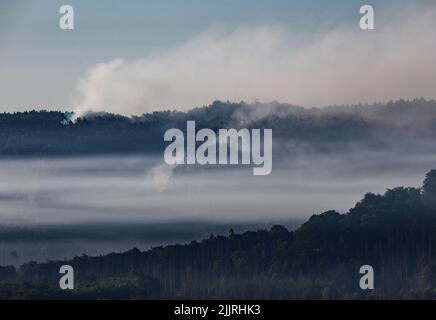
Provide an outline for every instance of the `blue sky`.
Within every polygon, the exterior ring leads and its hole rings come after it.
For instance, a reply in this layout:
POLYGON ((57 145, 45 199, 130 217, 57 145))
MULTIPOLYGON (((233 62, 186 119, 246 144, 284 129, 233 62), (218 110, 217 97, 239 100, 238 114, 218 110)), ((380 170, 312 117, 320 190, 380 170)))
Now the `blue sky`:
MULTIPOLYGON (((141 1, 137 0, 123 1, 108 0, 104 1, 66 0, 12 1, 0 0, 0 111, 11 111, 35 108, 60 109, 71 109, 71 99, 79 78, 83 77, 87 69, 98 63, 107 62, 115 58, 136 59, 180 45, 211 27, 223 27, 229 30, 262 26, 284 26, 304 38, 323 33, 341 26, 358 27, 359 7, 364 4, 370 4, 376 7, 376 25, 383 29, 383 24, 408 10, 410 1, 397 0, 369 1, 346 0, 342 1, 231 0, 209 1, 205 0, 141 1), (75 31, 61 31, 58 26, 59 15, 58 10, 62 4, 71 4, 75 11, 75 31)), ((434 1, 416 1, 414 5, 425 8, 434 1)))

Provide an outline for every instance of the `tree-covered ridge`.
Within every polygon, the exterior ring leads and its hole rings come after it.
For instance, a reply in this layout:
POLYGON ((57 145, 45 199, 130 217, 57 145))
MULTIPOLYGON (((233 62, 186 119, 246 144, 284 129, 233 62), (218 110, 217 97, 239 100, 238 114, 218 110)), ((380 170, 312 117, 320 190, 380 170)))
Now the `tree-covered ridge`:
POLYGON ((184 112, 174 111, 164 111, 148 113, 141 116, 127 117, 104 113, 90 114, 73 122, 69 121, 70 113, 47 111, 35 111, 0 114, 0 156, 43 155, 62 155, 77 154, 159 152, 164 148, 163 135, 168 128, 186 129, 186 121, 195 119, 198 129, 206 127, 214 129, 225 128, 268 128, 273 129, 275 139, 283 142, 277 150, 283 150, 285 145, 302 144, 321 151, 332 147, 346 149, 357 145, 376 148, 391 146, 400 148, 407 144, 411 147, 418 147, 417 140, 422 144, 436 137, 436 101, 420 99, 409 101, 401 100, 384 104, 341 106, 307 109, 287 104, 273 103, 236 103, 216 101, 210 105, 184 112))
POLYGON ((295 231, 288 231, 284 226, 276 225, 269 230, 261 230, 235 234, 231 229, 228 236, 211 236, 205 240, 184 245, 175 245, 154 248, 144 252, 134 249, 124 253, 115 253, 98 257, 80 256, 68 261, 55 261, 44 263, 26 263, 16 270, 12 267, 0 267, 0 296, 4 298, 235 298, 310 298, 314 299, 347 298, 436 298, 436 214, 434 203, 436 196, 436 171, 432 170, 427 175, 422 188, 400 187, 388 190, 383 195, 369 193, 345 214, 329 211, 313 216, 295 231), (72 264, 76 273, 76 289, 72 291, 62 291, 58 289, 59 269, 62 264, 72 264), (359 287, 359 267, 368 264, 375 269, 375 290, 362 291, 359 287))

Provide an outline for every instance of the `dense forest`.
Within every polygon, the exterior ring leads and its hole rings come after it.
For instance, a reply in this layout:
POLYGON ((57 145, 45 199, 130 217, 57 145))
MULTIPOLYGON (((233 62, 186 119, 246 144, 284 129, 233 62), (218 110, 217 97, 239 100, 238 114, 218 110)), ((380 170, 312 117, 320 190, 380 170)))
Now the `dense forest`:
POLYGON ((51 261, 44 263, 29 262, 19 267, 0 267, 0 298, 84 298, 119 299, 181 298, 274 299, 351 299, 436 298, 436 171, 432 170, 426 176, 422 188, 402 187, 387 190, 383 195, 369 193, 345 214, 329 211, 314 215, 300 227, 290 232, 284 226, 276 225, 267 230, 250 231, 238 234, 230 230, 227 236, 211 234, 209 238, 199 242, 195 241, 188 244, 158 247, 142 252, 138 249, 96 257, 80 256, 67 261, 51 261), (59 269, 64 263, 74 267, 76 278, 75 290, 62 292, 59 288, 59 269), (359 286, 359 267, 368 264, 373 266, 375 274, 375 290, 361 290, 359 286))
POLYGON ((147 153, 160 152, 164 149, 163 133, 169 128, 186 129, 186 120, 195 120, 197 129, 204 128, 269 128, 273 129, 273 137, 280 147, 274 148, 275 152, 285 152, 290 148, 301 148, 324 152, 340 149, 347 150, 361 146, 377 149, 396 148, 428 148, 436 134, 436 101, 420 99, 409 101, 401 100, 384 104, 341 106, 308 109, 281 103, 236 103, 216 101, 210 105, 193 109, 187 112, 173 111, 163 111, 128 117, 104 113, 95 113, 86 115, 73 122, 69 120, 72 116, 70 112, 36 111, 0 114, 0 156, 36 156, 111 153, 147 153))

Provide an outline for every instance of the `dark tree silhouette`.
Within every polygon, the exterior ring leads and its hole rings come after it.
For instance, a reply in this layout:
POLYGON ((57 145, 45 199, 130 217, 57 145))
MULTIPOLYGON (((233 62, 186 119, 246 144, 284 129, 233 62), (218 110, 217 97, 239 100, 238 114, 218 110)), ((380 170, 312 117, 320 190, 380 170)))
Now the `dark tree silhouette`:
POLYGON ((436 170, 431 170, 431 171, 427 173, 424 181, 423 184, 422 198, 424 206, 431 209, 436 209, 436 170))

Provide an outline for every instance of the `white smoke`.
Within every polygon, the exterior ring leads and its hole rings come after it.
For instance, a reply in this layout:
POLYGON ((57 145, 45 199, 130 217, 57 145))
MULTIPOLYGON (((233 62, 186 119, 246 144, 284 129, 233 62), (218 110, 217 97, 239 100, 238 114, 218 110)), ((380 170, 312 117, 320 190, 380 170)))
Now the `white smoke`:
POLYGON ((169 165, 165 163, 164 164, 160 164, 153 167, 147 172, 146 177, 146 181, 149 187, 157 191, 162 191, 166 189, 170 180, 173 175, 176 165, 169 165))
POLYGON ((177 47, 133 61, 118 59, 93 66, 84 78, 79 81, 77 94, 74 102, 76 117, 90 111, 96 112, 103 111, 130 115, 165 109, 186 109, 207 104, 214 100, 251 101, 258 99, 264 101, 280 101, 307 106, 316 106, 392 100, 390 99, 435 98, 436 70, 436 10, 427 10, 419 15, 397 20, 387 25, 379 21, 376 25, 376 30, 362 32, 357 25, 344 27, 302 40, 300 35, 282 27, 265 27, 238 29, 230 32, 210 30, 177 47))

